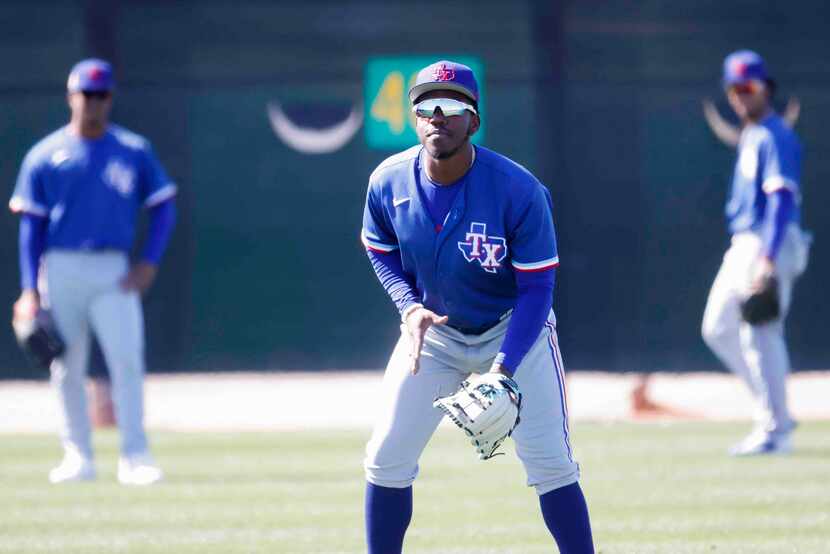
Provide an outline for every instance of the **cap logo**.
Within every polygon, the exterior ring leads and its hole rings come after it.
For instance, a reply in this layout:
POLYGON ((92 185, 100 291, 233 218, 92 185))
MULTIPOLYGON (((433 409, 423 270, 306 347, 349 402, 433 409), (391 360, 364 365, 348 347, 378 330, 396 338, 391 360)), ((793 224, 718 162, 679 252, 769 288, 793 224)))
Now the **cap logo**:
POLYGON ((738 75, 743 77, 747 74, 748 66, 745 62, 738 61, 736 60, 733 64, 733 71, 738 75))
POLYGON ((97 81, 103 77, 103 71, 101 68, 95 67, 90 70, 89 76, 91 80, 97 81))
POLYGON ((440 65, 442 66, 437 67, 433 73, 433 79, 440 82, 447 81, 453 81, 455 78, 455 69, 447 68, 445 64, 440 65))

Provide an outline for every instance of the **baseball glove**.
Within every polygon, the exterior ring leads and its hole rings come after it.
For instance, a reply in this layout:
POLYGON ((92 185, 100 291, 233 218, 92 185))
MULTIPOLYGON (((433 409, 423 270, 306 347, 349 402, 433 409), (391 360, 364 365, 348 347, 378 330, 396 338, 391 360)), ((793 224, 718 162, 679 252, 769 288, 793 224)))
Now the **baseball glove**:
POLYGON ((440 409, 471 438, 471 443, 476 449, 479 459, 486 460, 494 456, 505 438, 509 436, 520 420, 521 402, 522 396, 515 381, 503 374, 490 372, 482 375, 476 375, 461 383, 459 390, 455 394, 435 399, 433 406, 440 409))
POLYGON ((770 275, 763 279, 760 288, 752 293, 741 302, 740 307, 741 315, 744 320, 752 325, 758 325, 766 323, 779 317, 780 313, 780 304, 777 279, 774 275, 770 275))
POLYGON ((21 321, 17 320, 12 323, 17 342, 25 354, 33 364, 39 367, 48 369, 52 361, 63 354, 65 347, 64 342, 58 331, 50 312, 44 309, 39 309, 35 318, 21 321))

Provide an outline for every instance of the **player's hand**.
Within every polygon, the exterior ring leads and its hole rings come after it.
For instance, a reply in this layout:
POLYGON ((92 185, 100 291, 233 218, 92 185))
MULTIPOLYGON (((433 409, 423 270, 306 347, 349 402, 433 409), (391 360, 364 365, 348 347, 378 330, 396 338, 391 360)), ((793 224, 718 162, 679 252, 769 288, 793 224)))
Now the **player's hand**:
POLYGON ((758 261, 755 270, 753 279, 750 285, 750 293, 754 293, 760 291, 763 287, 765 282, 770 276, 774 275, 776 270, 774 261, 766 256, 762 256, 758 261))
POLYGON ((18 299, 13 306, 13 321, 24 321, 34 319, 40 306, 39 296, 36 290, 32 289, 24 289, 18 299))
POLYGON ((448 316, 440 316, 425 308, 421 307, 411 312, 406 319, 406 324, 410 334, 412 349, 410 355, 411 362, 410 367, 411 372, 414 376, 418 371, 419 367, 419 363, 424 336, 429 327, 433 325, 440 325, 445 324, 448 320, 448 316))
POLYGON ((124 291, 137 291, 142 294, 151 286, 156 276, 158 270, 158 266, 146 261, 141 261, 132 266, 127 275, 121 280, 120 285, 124 291))

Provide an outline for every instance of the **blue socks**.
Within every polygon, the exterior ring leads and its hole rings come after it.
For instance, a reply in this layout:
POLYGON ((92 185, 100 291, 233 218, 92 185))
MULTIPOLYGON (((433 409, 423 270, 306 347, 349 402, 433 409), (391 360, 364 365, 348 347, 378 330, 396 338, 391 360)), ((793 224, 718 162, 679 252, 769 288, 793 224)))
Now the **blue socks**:
MULTIPOLYGON (((365 499, 365 514, 368 554, 400 554, 405 533, 411 520, 413 507, 412 486, 403 489, 384 487, 367 483, 365 499)), ((578 483, 573 484, 551 491, 539 497, 543 518, 558 546, 561 554, 594 554, 593 542, 587 506, 583 493, 578 483)))
POLYGON ((592 535, 587 506, 579 482, 542 494, 539 498, 543 518, 558 546, 561 554, 594 554, 592 535))
POLYGON ((367 482, 365 501, 365 511, 366 533, 368 545, 368 554, 400 554, 405 533, 412 517, 412 486, 402 489, 383 487, 367 482))

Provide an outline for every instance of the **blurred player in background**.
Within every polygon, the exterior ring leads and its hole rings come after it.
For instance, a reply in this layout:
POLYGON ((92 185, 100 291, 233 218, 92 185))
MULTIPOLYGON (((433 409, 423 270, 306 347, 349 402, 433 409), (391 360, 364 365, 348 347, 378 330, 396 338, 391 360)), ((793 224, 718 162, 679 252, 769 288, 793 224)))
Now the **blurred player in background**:
MULTIPOLYGON (((549 192, 531 173, 511 160, 469 141, 479 127, 477 81, 469 67, 443 60, 421 70, 410 93, 420 144, 387 159, 371 174, 363 220, 362 238, 374 270, 402 316, 402 333, 385 372, 381 405, 365 460, 367 487, 365 501, 368 549, 371 554, 399 554, 412 513, 412 487, 422 452, 443 416, 432 400, 455 392, 471 373, 497 372, 514 377, 523 395, 521 418, 512 435, 530 485, 536 488, 544 520, 563 554, 594 552, 588 513, 570 443, 562 360, 559 351, 551 300, 558 258, 549 192)), ((502 520, 497 489, 471 485, 470 494, 493 503, 493 524, 502 520)))
POLYGON ((791 450, 790 436, 795 426, 787 406, 786 377, 790 370, 790 361, 784 335, 784 322, 790 303, 794 281, 806 268, 808 253, 808 241, 800 226, 801 147, 795 134, 774 110, 771 101, 775 86, 761 57, 755 52, 744 50, 730 54, 724 61, 723 83, 729 103, 743 124, 726 212, 731 241, 709 295, 702 324, 702 334, 707 344, 729 369, 746 382, 757 404, 756 425, 752 433, 730 451, 735 455, 785 453, 791 450), (772 275, 777 278, 780 303, 780 316, 766 323, 753 325, 741 319, 741 302, 772 275))
POLYGON ((21 215, 19 243, 22 293, 14 306, 14 319, 32 318, 41 305, 50 308, 68 350, 51 364, 52 382, 58 393, 62 415, 63 461, 48 474, 52 483, 95 479, 96 475, 84 386, 89 356, 90 332, 96 334, 112 376, 112 386, 121 438, 118 478, 123 484, 146 485, 162 479, 162 472, 151 456, 143 424, 144 328, 140 294, 151 286, 175 221, 175 187, 159 163, 149 143, 142 137, 109 122, 114 84, 111 65, 103 60, 90 59, 79 62, 70 73, 66 92, 71 115, 69 123, 41 140, 28 152, 22 164, 10 208, 21 215), (137 216, 141 206, 150 211, 149 233, 140 261, 131 266, 128 256, 133 243, 137 216))

